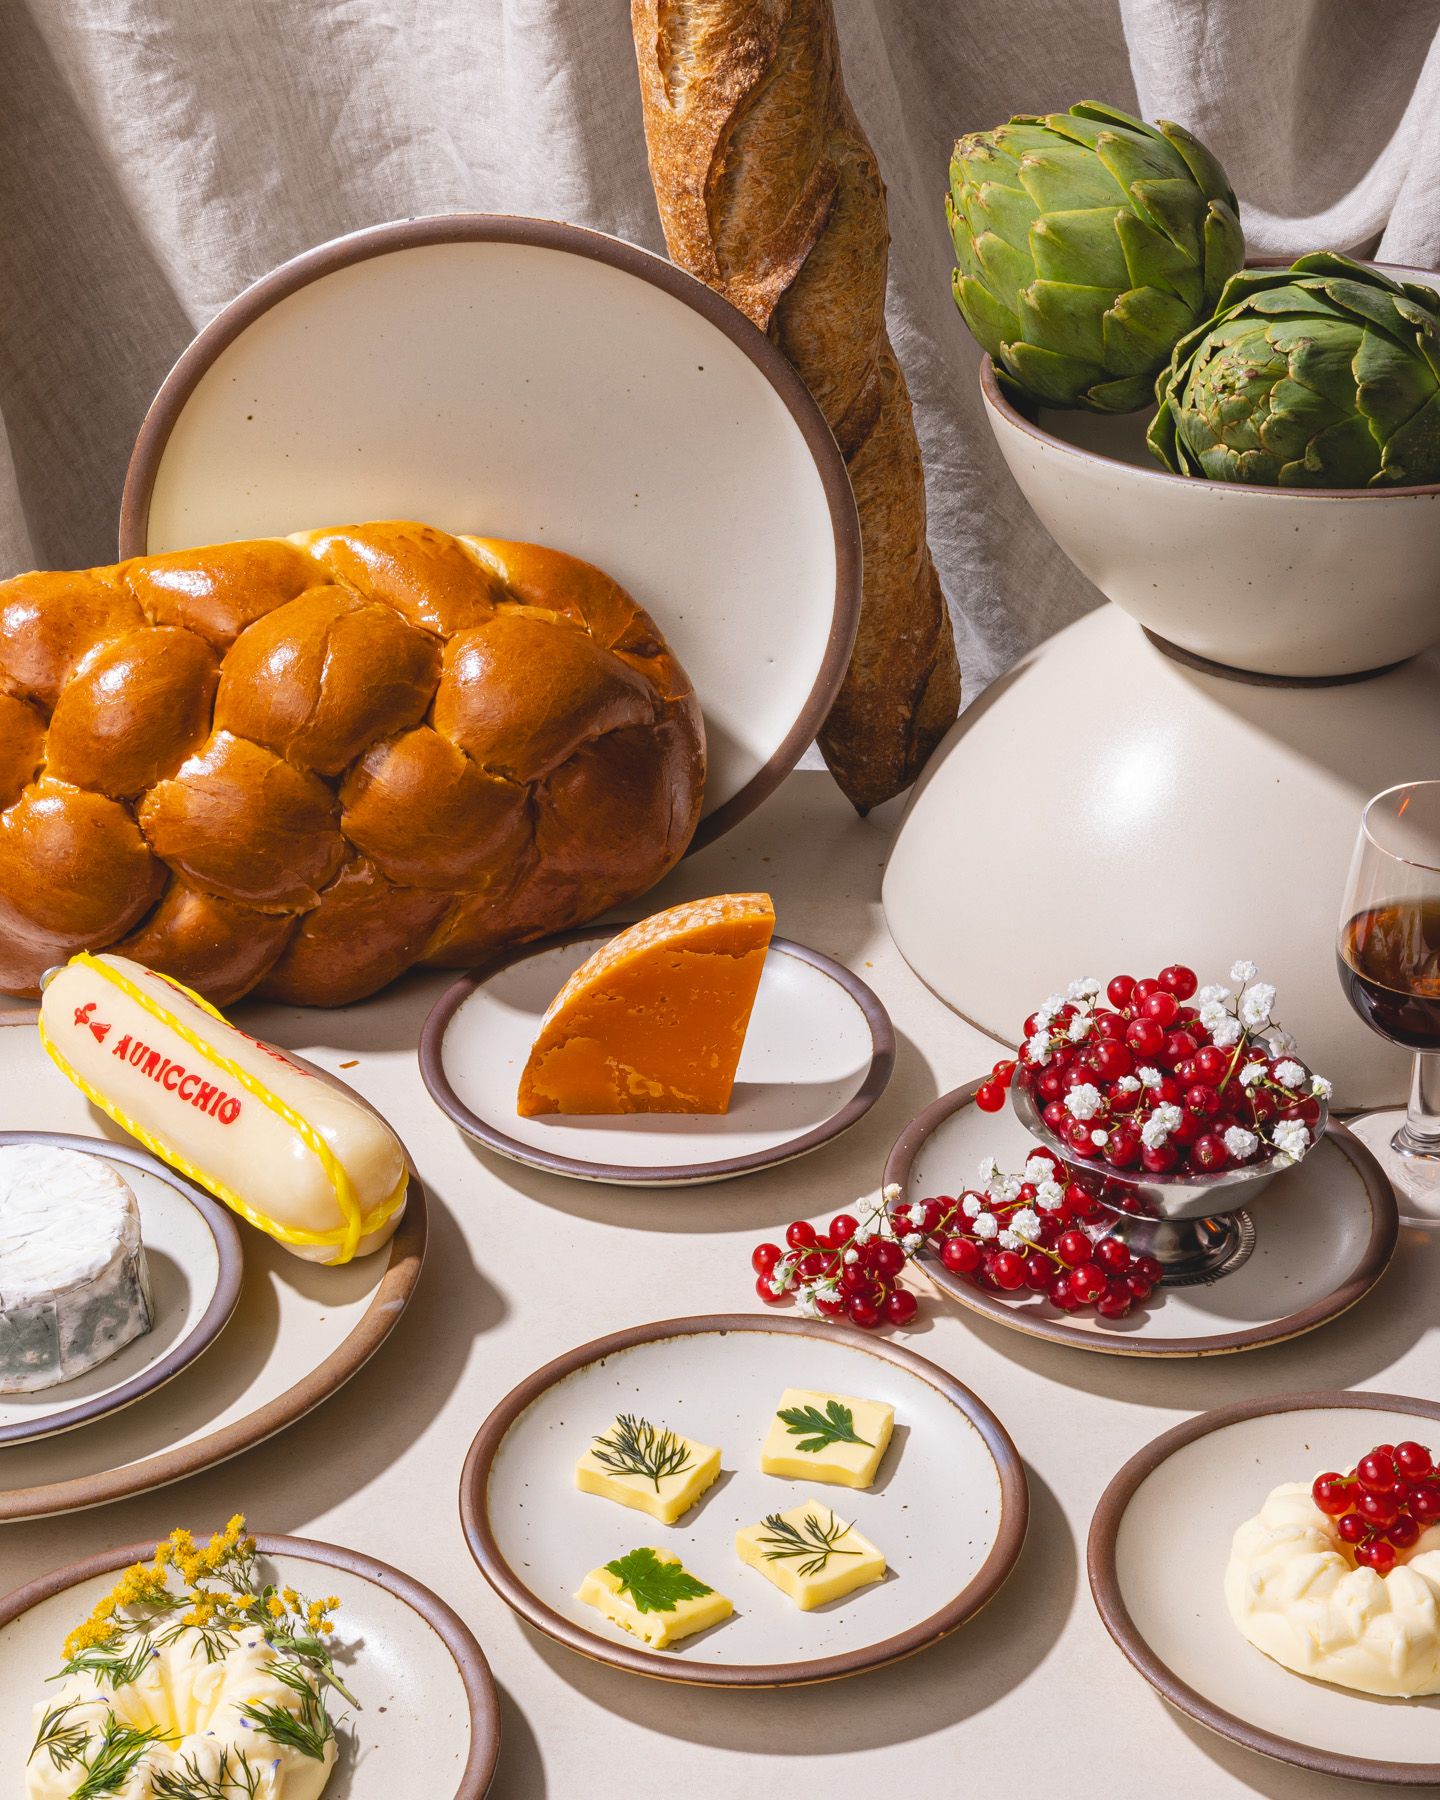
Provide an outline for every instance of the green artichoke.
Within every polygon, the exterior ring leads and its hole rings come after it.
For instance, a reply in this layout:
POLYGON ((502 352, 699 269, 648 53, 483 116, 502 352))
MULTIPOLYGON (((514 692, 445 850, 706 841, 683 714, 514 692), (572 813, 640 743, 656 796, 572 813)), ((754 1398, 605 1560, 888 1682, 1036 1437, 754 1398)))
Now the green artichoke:
POLYGON ((1316 252, 1298 259, 1289 270, 1256 270, 1239 273, 1227 283, 1216 315, 1183 338, 1157 384, 1158 409, 1147 439, 1159 460, 1175 473, 1218 480, 1269 485, 1355 488, 1440 482, 1440 296, 1426 287, 1396 281, 1336 253, 1316 252))
POLYGON ((1131 411, 1153 402, 1153 383, 1178 340, 1209 315, 1227 278, 1244 263, 1244 242, 1233 193, 1222 168, 1205 147, 1181 127, 1161 120, 1157 129, 1112 107, 1085 101, 1066 113, 1017 117, 994 130, 962 137, 954 148, 946 210, 959 264, 953 278, 954 297, 968 327, 1015 386, 1043 404, 1113 413, 1131 411))

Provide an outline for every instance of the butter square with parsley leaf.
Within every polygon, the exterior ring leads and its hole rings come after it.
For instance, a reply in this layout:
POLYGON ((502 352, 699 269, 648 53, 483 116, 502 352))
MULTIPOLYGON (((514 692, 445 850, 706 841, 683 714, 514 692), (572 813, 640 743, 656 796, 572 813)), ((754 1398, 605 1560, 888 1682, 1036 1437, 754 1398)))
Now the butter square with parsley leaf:
POLYGON ((853 1397, 789 1388, 782 1395, 761 1448, 761 1469, 766 1473, 787 1478, 815 1481, 859 1489, 871 1487, 893 1433, 894 1411, 888 1404, 853 1397))
POLYGON ((721 1449, 698 1442, 634 1414, 623 1414, 593 1440, 575 1467, 576 1488, 647 1513, 664 1524, 674 1524, 711 1487, 720 1473, 721 1449))
POLYGON ((880 1580, 886 1571, 886 1556, 850 1522, 836 1514, 826 1501, 812 1497, 787 1510, 769 1515, 760 1523, 739 1529, 734 1543, 741 1562, 758 1570, 804 1611, 838 1599, 864 1585, 880 1580))
POLYGON ((648 1545, 632 1551, 587 1574, 575 1597, 581 1602, 597 1609, 612 1623, 655 1648, 663 1648, 729 1618, 733 1612, 732 1602, 690 1573, 676 1555, 648 1545))

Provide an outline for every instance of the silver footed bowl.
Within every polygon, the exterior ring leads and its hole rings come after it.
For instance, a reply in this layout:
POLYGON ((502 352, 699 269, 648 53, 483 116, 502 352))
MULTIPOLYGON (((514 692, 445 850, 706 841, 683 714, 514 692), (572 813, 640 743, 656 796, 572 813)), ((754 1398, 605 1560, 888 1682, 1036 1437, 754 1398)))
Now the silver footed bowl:
MULTIPOLYGON (((1274 1154, 1258 1162, 1211 1174, 1153 1174, 1142 1169, 1115 1169, 1101 1159, 1080 1158, 1044 1121, 1031 1093, 1021 1086, 1018 1076, 1009 1089, 1012 1108, 1024 1127, 1103 1200, 1127 1212, 1126 1199, 1140 1204, 1133 1209, 1162 1219, 1193 1219, 1233 1213, 1247 1208, 1276 1176, 1299 1163, 1277 1164, 1274 1154)), ((1328 1105, 1320 1100, 1320 1118, 1312 1130, 1311 1153, 1323 1134, 1328 1120, 1328 1105)))

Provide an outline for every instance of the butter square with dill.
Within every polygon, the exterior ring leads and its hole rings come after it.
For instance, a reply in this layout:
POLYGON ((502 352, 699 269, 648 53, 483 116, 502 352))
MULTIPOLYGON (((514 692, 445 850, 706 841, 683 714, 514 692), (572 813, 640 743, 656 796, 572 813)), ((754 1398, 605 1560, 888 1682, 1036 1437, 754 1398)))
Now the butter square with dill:
POLYGON ((836 1514, 826 1501, 813 1497, 737 1532, 735 1543, 740 1562, 761 1572, 802 1610, 810 1610, 883 1578, 887 1567, 885 1555, 850 1522, 836 1514))
POLYGON ((791 1479, 810 1480, 860 1489, 871 1487, 893 1433, 894 1411, 888 1404, 859 1398, 791 1388, 783 1392, 761 1448, 761 1469, 766 1473, 791 1479))
POLYGON ((692 1575, 677 1555, 646 1545, 586 1574, 575 1598, 596 1609, 613 1624, 655 1648, 663 1648, 729 1618, 733 1612, 733 1602, 692 1575))
POLYGON ((719 1477, 721 1451, 633 1414, 621 1414, 591 1443, 575 1467, 576 1488, 646 1513, 665 1524, 674 1524, 719 1477))

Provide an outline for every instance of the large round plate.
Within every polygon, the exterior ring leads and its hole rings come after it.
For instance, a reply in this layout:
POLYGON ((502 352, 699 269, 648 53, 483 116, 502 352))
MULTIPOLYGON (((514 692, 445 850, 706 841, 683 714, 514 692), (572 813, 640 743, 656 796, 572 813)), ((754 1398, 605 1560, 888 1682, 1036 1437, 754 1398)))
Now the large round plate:
POLYGON ((144 1150, 69 1134, 0 1131, 0 1147, 29 1142, 98 1155, 126 1180, 136 1197, 150 1276, 154 1317, 150 1330, 84 1376, 34 1393, 0 1394, 0 1446, 19 1444, 74 1429, 126 1407, 173 1379, 213 1343, 233 1314, 241 1289, 244 1264, 239 1232, 228 1210, 144 1150))
POLYGON ((1416 1786, 1440 1785, 1440 1697, 1408 1701, 1375 1698, 1291 1673, 1245 1642, 1228 1614, 1222 1586, 1233 1533, 1281 1482, 1307 1480, 1327 1468, 1349 1468, 1372 1444, 1420 1435, 1415 1420, 1440 1421, 1440 1403, 1384 1394, 1332 1392, 1262 1398, 1235 1404, 1184 1422, 1151 1442, 1119 1471, 1103 1494, 1091 1527, 1088 1549, 1089 1582, 1101 1618, 1126 1657, 1166 1700, 1210 1729, 1262 1754, 1323 1774, 1416 1786))
MULTIPOLYGON (((359 1647, 354 1656, 336 1660, 361 1705, 339 1727, 340 1756, 331 1783, 350 1800, 395 1800, 396 1796, 423 1795, 430 1800, 482 1800, 491 1782, 499 1752, 500 1722, 496 1691, 486 1659, 468 1627, 440 1598, 409 1576, 358 1552, 302 1538, 256 1536, 263 1569, 279 1584, 340 1598, 337 1635, 359 1647)), ((106 1551, 48 1575, 0 1599, 0 1766, 18 1780, 33 1741, 32 1705, 43 1696, 42 1674, 56 1665, 58 1645, 126 1566, 151 1556, 152 1544, 143 1543, 106 1551)))
POLYGON ((520 1163, 580 1179, 643 1186, 693 1185, 717 1181, 791 1160, 824 1144, 852 1126, 880 1098, 894 1069, 895 1039, 887 1012, 869 987, 841 964, 804 946, 776 937, 767 956, 728 1112, 722 1115, 637 1114, 603 1118, 554 1115, 523 1119, 515 1109, 520 1077, 545 1011, 571 973, 620 926, 576 931, 506 955, 446 989, 428 1017, 420 1039, 421 1073, 435 1101, 459 1127, 484 1145, 520 1163))
POLYGON ((906 1350, 850 1330, 796 1319, 730 1315, 677 1320, 632 1328, 580 1347, 539 1370, 500 1402, 480 1429, 461 1476, 461 1513, 470 1548, 487 1580, 518 1615, 568 1647, 629 1672, 703 1686, 755 1688, 819 1682, 880 1667, 930 1646, 973 1616, 998 1590, 1017 1559, 1026 1530, 1028 1499, 1024 1470, 1007 1432, 985 1405, 944 1370, 906 1350), (735 1531, 818 1492, 885 1551, 890 1570, 883 1582, 821 1609, 802 1613, 759 1573, 740 1567, 733 1548, 735 1531), (722 1476, 694 1511, 672 1528, 574 1488, 573 1467, 593 1434, 628 1409, 722 1448, 722 1476), (896 1409, 895 1435, 871 1490, 861 1492, 783 1480, 760 1473, 759 1445, 781 1393, 789 1385, 884 1401, 896 1409), (736 1603, 733 1618, 667 1653, 645 1650, 572 1597, 586 1571, 647 1542, 667 1548, 736 1603))
MULTIPOLYGON (((1038 1295, 1013 1297, 979 1289, 928 1256, 922 1266, 935 1286, 969 1310, 1024 1333, 1090 1351, 1141 1357, 1203 1356, 1247 1350, 1292 1339, 1337 1317, 1371 1291, 1391 1261, 1399 1232, 1394 1194, 1370 1152, 1341 1125, 1332 1120, 1322 1141, 1298 1166, 1279 1175, 1253 1205, 1256 1247, 1247 1261, 1210 1285, 1170 1287, 1120 1321, 1106 1321, 1091 1310, 1065 1316, 1038 1295)), ((975 1182, 981 1159, 993 1154, 1004 1169, 1019 1169, 1035 1141, 1009 1110, 987 1115, 971 1104, 979 1082, 972 1082, 939 1098, 906 1127, 890 1152, 885 1177, 914 1199, 958 1192, 975 1182)))
POLYGON ((377 226, 317 247, 275 270, 222 309, 181 358, 146 415, 130 461, 121 513, 120 556, 376 518, 415 517, 449 529, 545 543, 598 563, 651 611, 690 674, 705 711, 710 765, 698 845, 720 835, 773 790, 815 735, 837 693, 853 643, 860 598, 860 536, 846 469, 817 405, 777 348, 716 293, 666 261, 608 236, 551 221, 486 215, 453 215, 377 226))

